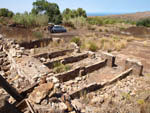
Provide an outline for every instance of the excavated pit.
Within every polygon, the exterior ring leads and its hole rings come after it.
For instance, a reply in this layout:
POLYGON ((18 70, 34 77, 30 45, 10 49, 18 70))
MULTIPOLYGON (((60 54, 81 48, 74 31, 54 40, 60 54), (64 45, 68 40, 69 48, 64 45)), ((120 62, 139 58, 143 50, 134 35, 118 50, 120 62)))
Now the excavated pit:
MULTIPOLYGON (((70 112, 75 111, 75 113, 78 113, 76 107, 71 104, 72 99, 79 98, 83 96, 83 94, 97 91, 106 86, 114 83, 119 80, 123 79, 131 74, 138 75, 138 76, 142 75, 143 65, 139 62, 135 60, 128 59, 125 61, 119 60, 112 54, 99 51, 94 53, 89 51, 82 52, 80 53, 76 51, 76 48, 63 50, 59 51, 45 52, 47 53, 41 52, 43 53, 37 55, 33 55, 25 53, 26 49, 33 48, 25 44, 25 48, 21 47, 13 41, 5 39, 1 36, 0 41, 2 46, 0 49, 0 61, 1 65, 0 82, 1 87, 6 90, 7 94, 8 94, 14 98, 10 103, 10 99, 5 101, 9 103, 7 105, 13 105, 12 109, 22 112, 31 112, 33 113, 37 112, 42 113, 47 112, 53 110, 57 107, 61 111, 70 112), (59 69, 59 68, 63 69, 63 72, 59 71, 56 74, 56 68, 59 69)), ((3 109, 3 103, 1 107, 3 109)))

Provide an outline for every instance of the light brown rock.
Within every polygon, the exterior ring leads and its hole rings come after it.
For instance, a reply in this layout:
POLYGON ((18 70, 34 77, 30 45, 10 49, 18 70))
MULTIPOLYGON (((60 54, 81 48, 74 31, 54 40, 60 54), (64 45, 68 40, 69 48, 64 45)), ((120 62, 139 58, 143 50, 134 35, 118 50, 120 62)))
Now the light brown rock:
POLYGON ((48 97, 48 95, 52 90, 54 86, 54 84, 50 82, 51 83, 46 83, 39 86, 35 88, 35 90, 30 94, 29 99, 33 102, 39 104, 43 98, 44 99, 47 95, 48 97))

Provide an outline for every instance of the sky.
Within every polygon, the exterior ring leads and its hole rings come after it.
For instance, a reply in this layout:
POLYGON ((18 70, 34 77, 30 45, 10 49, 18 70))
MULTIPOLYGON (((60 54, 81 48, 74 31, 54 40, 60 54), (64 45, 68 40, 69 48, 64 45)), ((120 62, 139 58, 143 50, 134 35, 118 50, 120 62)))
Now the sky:
MULTIPOLYGON (((60 8, 61 12, 62 11, 66 8, 76 9, 80 7, 86 10, 86 12, 91 13, 128 13, 137 12, 150 11, 150 0, 47 0, 50 2, 54 2, 58 4, 60 8)), ((31 11, 32 7, 32 3, 37 0, 0 0, 0 8, 7 8, 13 11, 14 12, 21 12, 21 13, 25 11, 31 11)))

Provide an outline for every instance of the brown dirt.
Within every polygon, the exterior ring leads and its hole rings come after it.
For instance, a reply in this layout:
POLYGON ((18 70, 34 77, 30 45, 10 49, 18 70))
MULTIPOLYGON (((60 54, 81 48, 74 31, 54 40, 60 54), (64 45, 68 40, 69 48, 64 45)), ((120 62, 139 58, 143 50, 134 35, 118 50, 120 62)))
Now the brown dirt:
POLYGON ((0 26, 0 34, 3 34, 7 36, 5 37, 14 38, 18 40, 30 40, 34 37, 32 37, 32 33, 31 29, 27 28, 29 29, 21 27, 12 27, 4 26, 0 26))
POLYGON ((145 27, 131 27, 127 29, 126 28, 125 32, 128 32, 135 36, 139 36, 140 37, 141 36, 150 37, 150 29, 149 29, 145 27))
POLYGON ((135 41, 128 43, 128 46, 124 49, 123 49, 119 52, 111 52, 114 54, 118 57, 121 57, 123 61, 124 60, 128 58, 133 58, 138 60, 141 61, 144 66, 144 73, 150 73, 149 69, 150 65, 149 58, 150 60, 150 51, 149 47, 145 47, 143 43, 145 42, 143 41, 138 42, 140 41, 135 41))

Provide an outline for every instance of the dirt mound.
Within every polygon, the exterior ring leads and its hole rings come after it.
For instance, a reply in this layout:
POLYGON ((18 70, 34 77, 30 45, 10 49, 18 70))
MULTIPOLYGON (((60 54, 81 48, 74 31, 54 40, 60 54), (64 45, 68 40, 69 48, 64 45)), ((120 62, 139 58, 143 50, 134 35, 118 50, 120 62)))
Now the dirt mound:
POLYGON ((127 29, 126 28, 125 32, 128 32, 135 36, 139 36, 142 37, 140 36, 145 37, 150 37, 150 29, 143 27, 131 27, 127 29))

